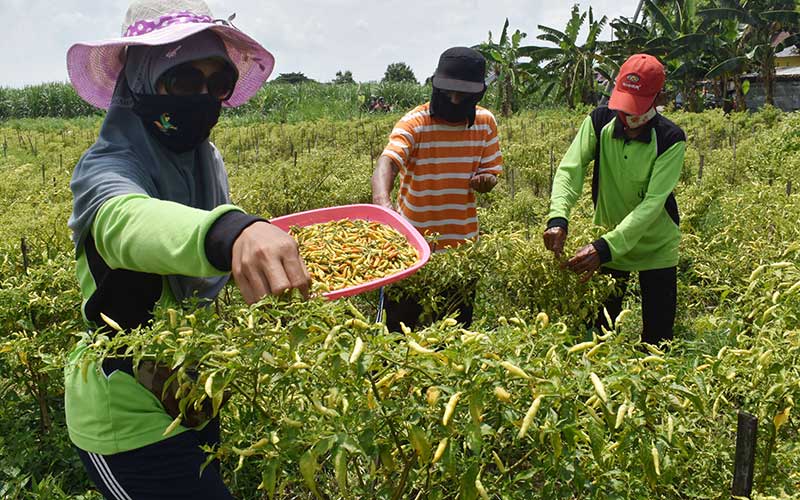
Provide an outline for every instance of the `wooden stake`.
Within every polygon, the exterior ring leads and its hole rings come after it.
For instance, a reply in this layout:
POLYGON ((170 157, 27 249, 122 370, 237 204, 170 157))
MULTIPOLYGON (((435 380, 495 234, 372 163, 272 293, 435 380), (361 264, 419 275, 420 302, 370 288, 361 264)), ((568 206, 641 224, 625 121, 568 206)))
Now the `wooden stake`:
POLYGON ((22 237, 21 240, 21 250, 23 261, 23 270, 25 274, 28 274, 28 248, 24 237, 22 237))
POLYGON ((786 195, 789 196, 792 194, 792 181, 790 180, 787 181, 786 190, 786 195))
POLYGON ((755 460, 756 444, 758 421, 756 417, 744 411, 740 410, 738 416, 736 446, 733 483, 732 488, 732 495, 736 497, 741 497, 750 498, 752 491, 755 460))
POLYGON ((698 180, 701 180, 703 175, 704 168, 705 156, 701 153, 699 160, 700 161, 698 175, 698 180))
POLYGON ((731 179, 731 183, 735 182, 736 174, 736 141, 735 134, 731 136, 732 150, 733 156, 732 160, 731 179))

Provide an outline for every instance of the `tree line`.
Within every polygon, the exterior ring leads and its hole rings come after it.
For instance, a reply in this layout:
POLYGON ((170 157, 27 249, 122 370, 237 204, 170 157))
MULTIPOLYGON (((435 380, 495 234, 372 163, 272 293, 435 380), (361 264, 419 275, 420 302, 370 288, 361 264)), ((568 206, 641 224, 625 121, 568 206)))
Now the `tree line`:
POLYGON ((597 105, 608 93, 615 74, 622 62, 631 54, 645 52, 660 58, 667 68, 667 88, 672 94, 681 96, 685 109, 698 112, 710 101, 730 109, 745 110, 744 96, 749 85, 742 75, 754 73, 763 80, 767 104, 774 105, 775 55, 786 48, 800 44, 800 13, 796 0, 640 0, 632 18, 622 16, 609 21, 607 16, 598 17, 591 8, 582 12, 577 4, 572 7, 570 18, 563 30, 538 24, 537 40, 551 44, 522 45, 527 33, 519 30, 511 32, 507 18, 497 41, 491 36, 478 46, 490 61, 492 70, 499 78, 498 106, 507 116, 521 97, 536 93, 572 107, 582 104, 597 105), (602 41, 599 36, 609 26, 612 40, 602 41), (582 32, 586 32, 585 39, 578 39, 582 32))
MULTIPOLYGON (((679 99, 683 109, 700 112, 708 106, 740 111, 745 109, 745 95, 754 76, 763 81, 766 104, 774 105, 775 55, 786 48, 800 45, 800 8, 797 0, 639 0, 634 16, 611 19, 597 15, 591 7, 583 12, 577 4, 572 6, 569 20, 562 29, 539 24, 535 44, 525 44, 526 33, 518 29, 512 31, 507 17, 498 39, 489 31, 488 40, 472 44, 485 55, 489 63, 489 79, 497 78, 497 83, 484 101, 508 117, 513 111, 544 105, 595 106, 607 98, 618 67, 631 54, 645 52, 660 58, 667 68, 667 100, 679 99), (608 28, 610 40, 601 39, 608 28)), ((47 83, 19 89, 0 88, 0 119, 43 116, 85 116, 98 112, 79 99, 70 85, 62 83, 47 83)), ((404 62, 393 62, 387 66, 380 84, 420 84, 411 67, 404 62)), ((280 73, 269 85, 317 83, 301 72, 280 73)), ((350 69, 338 70, 329 83, 338 86, 359 85, 350 69)))

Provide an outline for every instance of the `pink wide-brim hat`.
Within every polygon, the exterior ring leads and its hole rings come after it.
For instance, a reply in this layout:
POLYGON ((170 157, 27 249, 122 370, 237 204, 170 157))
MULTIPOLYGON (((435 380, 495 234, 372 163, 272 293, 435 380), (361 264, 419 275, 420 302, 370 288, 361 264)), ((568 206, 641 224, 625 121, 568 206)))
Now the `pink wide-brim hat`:
POLYGON ((147 46, 163 45, 178 41, 205 30, 211 30, 221 38, 232 62, 238 69, 239 77, 232 95, 223 105, 229 107, 235 107, 245 103, 255 95, 270 75, 274 66, 274 56, 251 37, 229 24, 220 24, 209 16, 185 11, 161 16, 157 19, 137 20, 126 29, 122 37, 90 42, 79 42, 70 47, 67 53, 67 67, 70 80, 78 95, 89 103, 99 108, 109 109, 116 82, 124 66, 126 46, 142 45, 147 46))

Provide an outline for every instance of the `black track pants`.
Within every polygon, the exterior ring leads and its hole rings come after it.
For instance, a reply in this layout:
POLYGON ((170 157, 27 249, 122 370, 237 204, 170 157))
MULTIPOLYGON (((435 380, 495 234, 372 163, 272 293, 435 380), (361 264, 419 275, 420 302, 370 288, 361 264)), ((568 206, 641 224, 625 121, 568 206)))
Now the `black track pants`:
POLYGON ((233 498, 221 478, 218 463, 212 462, 200 473, 201 466, 206 460, 206 454, 200 449, 200 445, 214 445, 219 443, 220 436, 219 419, 215 418, 199 431, 190 430, 160 442, 137 449, 112 455, 101 455, 78 449, 78 453, 91 479, 107 500, 165 500, 172 499, 229 500, 233 498))

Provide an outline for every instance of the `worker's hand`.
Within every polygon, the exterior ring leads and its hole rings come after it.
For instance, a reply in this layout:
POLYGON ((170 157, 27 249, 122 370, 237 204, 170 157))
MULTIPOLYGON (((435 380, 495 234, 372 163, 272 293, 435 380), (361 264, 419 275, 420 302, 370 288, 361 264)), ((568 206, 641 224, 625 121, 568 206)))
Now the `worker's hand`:
POLYGON ((497 183, 497 176, 493 174, 487 174, 479 174, 473 175, 470 179, 470 187, 476 191, 480 193, 486 193, 490 191, 494 188, 497 183))
POLYGON ((575 256, 561 266, 569 269, 581 276, 581 282, 587 282, 601 266, 601 259, 599 254, 593 245, 589 244, 579 249, 575 256))
POLYGON ((552 251, 557 258, 560 258, 562 254, 567 234, 566 230, 561 227, 551 227, 544 232, 543 236, 546 249, 552 251))
POLYGON ((297 243, 291 236, 274 225, 264 222, 256 222, 244 229, 234 243, 232 251, 232 273, 235 281, 247 303, 251 304, 270 294, 277 295, 292 289, 298 289, 306 298, 309 294, 310 276, 300 255, 297 243))

